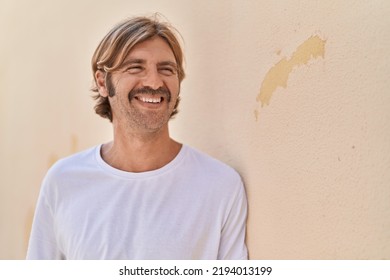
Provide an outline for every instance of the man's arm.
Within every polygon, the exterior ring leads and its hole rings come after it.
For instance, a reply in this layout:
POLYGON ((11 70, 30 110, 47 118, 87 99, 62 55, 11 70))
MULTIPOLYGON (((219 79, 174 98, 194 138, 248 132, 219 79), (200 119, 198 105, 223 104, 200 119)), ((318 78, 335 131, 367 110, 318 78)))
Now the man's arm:
POLYGON ((63 259, 65 258, 59 249, 57 243, 54 227, 54 219, 53 212, 51 208, 47 198, 44 193, 45 187, 45 182, 44 182, 38 201, 35 213, 32 227, 26 259, 38 259, 42 260, 49 259, 63 259))
POLYGON ((218 255, 218 259, 248 259, 248 255, 247 248, 245 242, 246 231, 247 211, 247 200, 244 187, 240 180, 238 191, 236 195, 234 196, 227 219, 222 230, 220 246, 218 255))

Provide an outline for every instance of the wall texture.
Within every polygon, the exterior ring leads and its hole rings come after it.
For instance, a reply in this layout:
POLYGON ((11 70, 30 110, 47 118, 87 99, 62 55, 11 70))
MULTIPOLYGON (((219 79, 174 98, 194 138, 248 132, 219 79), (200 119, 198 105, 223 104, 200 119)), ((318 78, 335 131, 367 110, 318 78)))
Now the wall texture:
POLYGON ((281 1, 231 0, 227 1, 103 1, 53 1, 1 0, 0 21, 0 239, 0 259, 24 258, 33 213, 41 181, 48 167, 58 158, 110 139, 111 128, 108 122, 94 115, 89 90, 91 82, 89 63, 92 52, 101 38, 112 25, 127 16, 162 12, 181 32, 185 41, 187 79, 182 84, 181 112, 171 124, 172 135, 179 140, 203 150, 236 168, 245 181, 249 202, 248 232, 247 241, 252 259, 390 259, 390 78, 390 1, 313 1, 309 0, 281 1))

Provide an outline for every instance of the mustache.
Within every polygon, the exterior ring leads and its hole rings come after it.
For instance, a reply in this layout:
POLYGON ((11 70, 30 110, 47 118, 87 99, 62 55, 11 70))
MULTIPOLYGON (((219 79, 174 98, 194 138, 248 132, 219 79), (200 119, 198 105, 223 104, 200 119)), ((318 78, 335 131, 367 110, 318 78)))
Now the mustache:
POLYGON ((129 101, 130 101, 138 94, 144 94, 157 95, 161 95, 165 97, 168 102, 170 102, 171 98, 171 93, 168 88, 162 87, 161 87, 157 89, 153 89, 149 87, 144 87, 142 88, 134 89, 129 92, 128 97, 129 101))

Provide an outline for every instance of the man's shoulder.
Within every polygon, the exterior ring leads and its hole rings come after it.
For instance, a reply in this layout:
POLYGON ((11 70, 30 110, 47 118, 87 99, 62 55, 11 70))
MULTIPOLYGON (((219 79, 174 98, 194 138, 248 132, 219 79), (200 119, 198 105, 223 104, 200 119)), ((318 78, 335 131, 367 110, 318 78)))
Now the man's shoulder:
POLYGON ((234 180, 241 181, 241 178, 238 172, 234 168, 218 159, 212 156, 193 147, 187 146, 186 147, 188 151, 188 154, 191 159, 192 164, 198 166, 204 173, 214 177, 221 177, 221 176, 230 180, 234 180))
POLYGON ((95 158, 96 153, 99 146, 95 146, 65 157, 60 159, 51 166, 48 172, 48 174, 52 175, 57 174, 55 175, 63 174, 67 173, 72 170, 78 170, 88 168, 93 162, 95 158))

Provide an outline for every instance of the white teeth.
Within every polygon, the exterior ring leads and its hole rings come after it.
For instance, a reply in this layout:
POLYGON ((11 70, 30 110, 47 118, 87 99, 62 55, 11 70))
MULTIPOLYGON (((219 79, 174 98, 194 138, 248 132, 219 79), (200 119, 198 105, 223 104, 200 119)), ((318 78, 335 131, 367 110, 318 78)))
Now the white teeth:
POLYGON ((138 97, 139 100, 146 103, 160 103, 161 101, 161 97, 156 98, 152 98, 144 97, 140 96, 142 97, 138 97))

